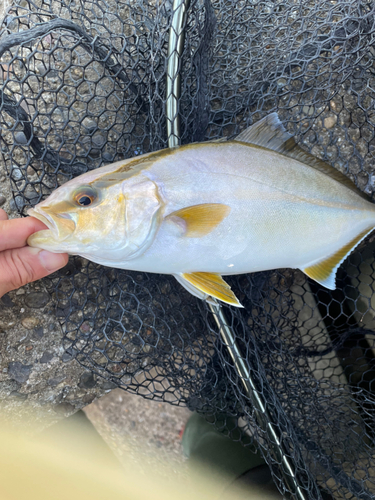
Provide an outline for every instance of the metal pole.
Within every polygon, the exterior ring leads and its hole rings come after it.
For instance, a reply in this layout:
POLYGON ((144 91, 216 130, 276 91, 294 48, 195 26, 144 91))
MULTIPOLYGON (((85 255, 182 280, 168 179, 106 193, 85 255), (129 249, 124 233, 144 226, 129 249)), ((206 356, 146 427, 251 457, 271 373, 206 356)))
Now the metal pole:
POLYGON ((255 410, 255 417, 259 426, 267 436, 271 453, 274 459, 278 462, 283 473, 284 481, 295 499, 302 500, 307 500, 308 498, 303 490, 299 485, 293 461, 284 451, 280 435, 280 429, 272 422, 272 418, 267 409, 267 404, 262 395, 258 390, 252 375, 252 371, 247 360, 243 358, 236 342, 235 334, 228 324, 223 311, 218 302, 216 305, 208 304, 218 326, 220 334, 233 362, 238 375, 240 378, 246 394, 255 410))
MULTIPOLYGON (((264 432, 268 439, 269 447, 274 459, 280 464, 285 483, 296 500, 308 500, 296 476, 295 466, 292 460, 284 451, 279 429, 273 422, 267 408, 267 404, 262 395, 258 390, 252 376, 252 372, 246 359, 242 357, 237 343, 235 334, 228 324, 222 309, 216 301, 216 305, 208 304, 218 326, 221 337, 233 361, 236 371, 242 382, 246 394, 254 408, 258 425, 264 432)), ((186 16, 191 0, 173 0, 173 11, 169 35, 166 97, 166 108, 168 143, 169 147, 178 146, 180 141, 180 128, 178 104, 181 90, 180 79, 180 62, 184 41, 184 26, 186 22, 186 16)))
POLYGON ((174 0, 173 5, 173 11, 171 25, 169 34, 167 74, 166 93, 167 94, 166 103, 167 130, 169 147, 174 147, 179 145, 180 139, 180 126, 178 104, 181 90, 180 71, 180 60, 183 49, 184 41, 184 27, 186 20, 186 14, 190 4, 190 0, 174 0))

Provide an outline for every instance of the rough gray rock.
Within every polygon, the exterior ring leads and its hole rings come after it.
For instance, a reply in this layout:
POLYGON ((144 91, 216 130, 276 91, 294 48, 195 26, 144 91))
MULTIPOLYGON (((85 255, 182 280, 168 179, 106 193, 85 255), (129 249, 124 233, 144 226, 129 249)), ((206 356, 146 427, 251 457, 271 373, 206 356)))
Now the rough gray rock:
POLYGON ((41 76, 45 76, 48 70, 44 64, 38 64, 36 67, 36 72, 41 76))
POLYGON ((10 200, 9 207, 11 212, 17 212, 17 210, 21 210, 22 209, 24 205, 24 201, 21 197, 17 196, 15 198, 10 200))
POLYGON ((17 392, 19 391, 13 391, 10 393, 10 397, 12 397, 16 398, 21 401, 26 401, 28 397, 28 394, 17 392))
POLYGON ((65 380, 66 377, 64 375, 60 375, 62 376, 59 376, 52 378, 48 380, 48 385, 52 386, 50 387, 55 387, 65 380))
POLYGON ((33 332, 33 336, 37 339, 41 339, 42 338, 44 334, 44 330, 42 326, 39 326, 35 328, 33 332))
POLYGON ((48 363, 53 360, 54 354, 52 353, 47 351, 45 352, 44 352, 42 356, 39 360, 39 363, 48 363))
POLYGON ((108 162, 113 162, 114 157, 113 156, 111 153, 105 152, 104 151, 103 155, 102 155, 104 160, 108 162))
POLYGON ((93 388, 96 384, 96 378, 95 378, 93 373, 87 372, 86 372, 81 376, 80 380, 79 387, 84 388, 93 388))
POLYGON ((1 305, 7 307, 14 307, 15 304, 14 303, 11 299, 8 294, 5 294, 5 295, 1 297, 1 305))
POLYGON ((21 320, 22 326, 24 326, 25 329, 30 330, 34 329, 39 323, 39 322, 38 318, 31 316, 27 316, 29 317, 26 317, 21 320))
POLYGON ((13 166, 11 169, 11 176, 13 180, 18 181, 16 180, 21 180, 23 176, 22 170, 20 168, 13 166))
POLYGON ((41 308, 45 306, 50 300, 50 299, 49 295, 45 292, 34 292, 27 294, 25 298, 25 303, 28 307, 33 308, 41 308))
POLYGON ((83 121, 82 124, 87 130, 91 132, 97 129, 97 125, 96 122, 91 119, 86 117, 83 121))
POLYGON ((31 371, 33 367, 32 365, 25 365, 19 362, 11 362, 8 366, 8 373, 10 378, 20 383, 23 383, 27 381, 30 375, 31 371))
POLYGON ((22 132, 16 132, 14 135, 15 142, 19 144, 27 144, 28 141, 24 133, 22 132))
POLYGON ((99 147, 103 146, 106 140, 104 135, 100 133, 97 133, 93 135, 92 140, 93 144, 98 147, 99 147))
POLYGON ((66 353, 65 351, 61 358, 62 362, 65 363, 69 362, 70 361, 74 358, 74 354, 67 351, 66 353))

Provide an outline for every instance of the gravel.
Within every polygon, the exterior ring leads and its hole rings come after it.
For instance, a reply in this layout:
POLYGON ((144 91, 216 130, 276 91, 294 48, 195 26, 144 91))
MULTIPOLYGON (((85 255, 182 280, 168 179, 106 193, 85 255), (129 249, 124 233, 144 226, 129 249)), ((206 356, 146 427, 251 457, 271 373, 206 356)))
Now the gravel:
POLYGON ((25 305, 29 307, 30 308, 41 308, 48 304, 50 300, 50 295, 45 292, 34 292, 27 294, 25 297, 25 305))
POLYGON ((96 378, 93 373, 87 372, 83 374, 82 375, 80 379, 79 387, 84 388, 91 388, 95 387, 96 383, 97 383, 96 378))
POLYGON ((13 302, 8 294, 3 295, 0 300, 1 301, 1 305, 7 307, 13 307, 15 306, 14 302, 13 302))
POLYGON ((27 138, 23 132, 16 132, 14 135, 14 137, 15 143, 20 144, 27 144, 28 142, 27 138))
POLYGON ((8 374, 11 379, 16 381, 20 383, 24 383, 28 380, 31 373, 31 371, 33 367, 32 365, 25 365, 19 362, 11 362, 8 366, 8 374))
POLYGON ((41 363, 48 363, 53 359, 54 355, 53 353, 46 351, 46 353, 45 351, 39 361, 41 363))

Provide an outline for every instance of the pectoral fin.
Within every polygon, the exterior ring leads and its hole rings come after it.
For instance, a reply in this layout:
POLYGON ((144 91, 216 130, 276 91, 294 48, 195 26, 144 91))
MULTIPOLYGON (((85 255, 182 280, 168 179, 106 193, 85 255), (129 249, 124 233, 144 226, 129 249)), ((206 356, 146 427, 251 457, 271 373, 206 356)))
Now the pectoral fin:
POLYGON ((336 252, 336 253, 311 266, 309 266, 301 270, 310 277, 327 288, 333 290, 336 288, 336 276, 337 270, 341 264, 363 239, 365 239, 368 234, 372 232, 374 228, 373 227, 362 232, 355 238, 336 252))
POLYGON ((184 231, 184 236, 197 238, 207 235, 217 227, 230 212, 230 207, 224 204, 212 203, 206 203, 192 206, 181 209, 172 213, 167 216, 167 219, 171 220, 182 227, 184 231))
POLYGON ((230 287, 222 278, 219 274, 202 272, 198 272, 194 273, 182 273, 174 276, 189 292, 203 300, 210 302, 209 298, 212 297, 236 307, 243 307, 235 296, 230 287))

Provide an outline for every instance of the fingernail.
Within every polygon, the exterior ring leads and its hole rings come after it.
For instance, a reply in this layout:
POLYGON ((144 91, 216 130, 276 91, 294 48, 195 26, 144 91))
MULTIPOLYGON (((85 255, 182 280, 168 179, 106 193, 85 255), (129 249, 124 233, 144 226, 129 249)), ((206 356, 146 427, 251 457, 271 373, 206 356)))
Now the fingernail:
POLYGON ((39 257, 40 261, 44 268, 50 272, 54 271, 61 268, 62 267, 66 264, 66 259, 65 254, 60 254, 54 253, 47 251, 43 250, 39 253, 39 257))

